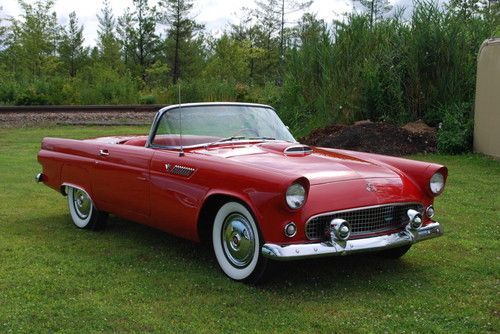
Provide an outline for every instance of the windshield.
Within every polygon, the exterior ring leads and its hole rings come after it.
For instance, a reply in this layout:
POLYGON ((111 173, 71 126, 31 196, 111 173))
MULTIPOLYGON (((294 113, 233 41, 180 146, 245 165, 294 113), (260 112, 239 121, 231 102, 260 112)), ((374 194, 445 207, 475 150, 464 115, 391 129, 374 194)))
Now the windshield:
POLYGON ((263 106, 241 105, 199 105, 197 106, 184 106, 180 108, 174 108, 164 112, 159 121, 152 142, 153 146, 162 146, 175 147, 180 146, 179 138, 180 128, 182 122, 182 145, 187 146, 207 144, 235 140, 281 140, 295 142, 295 140, 286 127, 272 109, 263 106))

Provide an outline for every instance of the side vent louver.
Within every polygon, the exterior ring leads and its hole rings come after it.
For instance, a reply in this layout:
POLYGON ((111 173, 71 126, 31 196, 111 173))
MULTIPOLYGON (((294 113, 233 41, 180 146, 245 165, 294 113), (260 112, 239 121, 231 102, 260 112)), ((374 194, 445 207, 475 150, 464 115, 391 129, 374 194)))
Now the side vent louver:
POLYGON ((312 153, 312 149, 308 146, 302 145, 299 145, 295 146, 291 146, 285 149, 284 152, 285 155, 296 156, 301 156, 308 155, 312 153))
POLYGON ((177 165, 173 166, 169 164, 167 164, 165 165, 167 172, 168 172, 172 174, 187 177, 189 177, 194 173, 195 169, 189 167, 177 165))

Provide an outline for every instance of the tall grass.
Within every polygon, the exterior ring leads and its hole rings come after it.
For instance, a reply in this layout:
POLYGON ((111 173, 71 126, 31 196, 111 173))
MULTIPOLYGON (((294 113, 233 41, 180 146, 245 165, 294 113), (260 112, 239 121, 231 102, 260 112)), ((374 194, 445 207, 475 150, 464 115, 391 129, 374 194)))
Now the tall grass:
POLYGON ((371 27, 367 17, 354 14, 350 15, 342 22, 338 22, 332 27, 317 21, 306 23, 300 37, 300 44, 287 54, 287 73, 280 103, 282 115, 297 133, 304 133, 324 122, 350 122, 361 119, 384 120, 398 123, 422 118, 433 126, 442 121, 444 107, 458 103, 473 105, 477 52, 483 40, 491 36, 495 29, 495 24, 479 16, 473 16, 466 19, 455 13, 444 9, 431 2, 420 2, 415 4, 411 18, 405 20, 400 16, 381 21, 371 27))

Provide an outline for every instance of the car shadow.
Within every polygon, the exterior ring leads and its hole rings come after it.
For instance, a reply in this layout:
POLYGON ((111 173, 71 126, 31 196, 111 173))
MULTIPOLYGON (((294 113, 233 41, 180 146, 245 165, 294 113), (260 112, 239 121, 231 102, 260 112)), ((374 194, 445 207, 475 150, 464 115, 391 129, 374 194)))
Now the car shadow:
MULTIPOLYGON (((419 261, 411 261, 411 254, 397 260, 384 259, 373 254, 354 255, 284 262, 270 261, 266 272, 265 279, 254 287, 259 290, 288 292, 315 287, 318 291, 335 288, 340 290, 347 289, 352 290, 358 288, 366 290, 371 287, 378 291, 382 288, 381 281, 386 286, 403 286, 410 281, 417 281, 422 283, 426 281, 425 269, 419 261)), ((107 227, 102 231, 92 232, 99 236, 115 239, 119 239, 121 243, 137 244, 146 249, 162 255, 158 257, 148 256, 145 251, 138 259, 158 268, 161 261, 166 257, 182 259, 185 269, 206 267, 206 272, 210 277, 203 277, 203 281, 198 284, 204 284, 206 279, 211 277, 217 278, 224 277, 217 264, 210 246, 205 245, 176 237, 157 229, 113 216, 109 216, 107 227)), ((55 226, 66 220, 69 228, 74 228, 69 217, 58 216, 52 221, 55 226)), ((241 284, 228 279, 220 281, 227 283, 241 284)))
POLYGON ((347 286, 351 287, 354 285, 361 283, 364 289, 372 283, 382 279, 386 282, 400 282, 406 280, 410 275, 415 275, 419 276, 423 273, 420 266, 414 264, 404 259, 386 259, 374 254, 359 254, 336 257, 331 257, 283 262, 271 261, 269 271, 266 276, 266 289, 281 289, 283 285, 297 288, 314 286, 326 288, 347 286))

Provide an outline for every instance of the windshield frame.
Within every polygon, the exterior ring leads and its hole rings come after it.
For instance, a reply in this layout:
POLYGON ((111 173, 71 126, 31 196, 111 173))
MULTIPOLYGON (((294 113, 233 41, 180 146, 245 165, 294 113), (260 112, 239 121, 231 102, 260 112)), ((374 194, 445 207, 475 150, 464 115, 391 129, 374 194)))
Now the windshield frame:
MULTIPOLYGON (((148 137, 146 145, 147 148, 155 148, 175 150, 179 150, 182 148, 193 148, 204 147, 215 144, 219 144, 218 142, 211 142, 186 146, 185 145, 179 146, 167 146, 155 144, 153 143, 160 121, 165 113, 172 110, 190 107, 219 106, 228 106, 251 107, 257 107, 271 109, 281 121, 294 140, 293 144, 298 142, 295 139, 288 129, 288 128, 279 117, 275 109, 268 105, 251 103, 231 102, 205 102, 201 103, 193 103, 179 104, 167 106, 159 110, 155 116, 148 137)), ((244 139, 240 140, 228 141, 219 142, 222 144, 245 142, 257 142, 268 141, 264 139, 244 139)))

